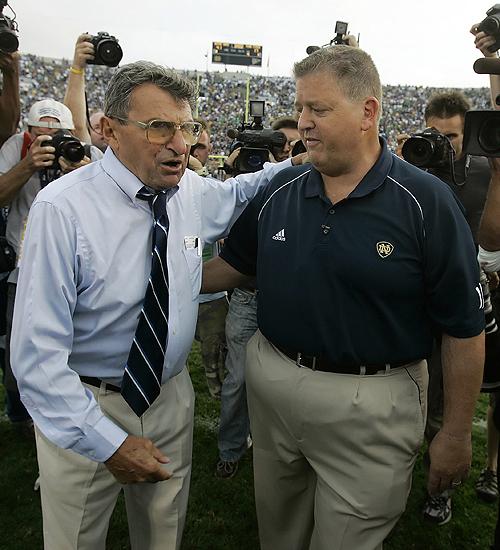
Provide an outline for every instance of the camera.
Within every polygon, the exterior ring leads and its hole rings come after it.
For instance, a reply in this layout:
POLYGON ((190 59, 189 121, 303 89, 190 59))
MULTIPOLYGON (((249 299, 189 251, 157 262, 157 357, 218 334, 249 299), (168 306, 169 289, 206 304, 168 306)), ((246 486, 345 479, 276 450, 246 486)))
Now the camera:
POLYGON ((467 112, 465 116, 463 146, 464 152, 472 155, 490 157, 500 157, 500 111, 476 110, 472 110, 467 112))
POLYGON ((343 44, 348 46, 348 41, 343 36, 347 35, 348 23, 346 22, 338 21, 336 22, 335 31, 336 35, 330 43, 330 45, 334 44, 339 45, 343 44))
POLYGON ((240 152, 234 163, 233 172, 238 174, 255 172, 261 170, 265 162, 269 162, 269 154, 283 147, 286 142, 286 137, 282 132, 264 128, 262 124, 265 102, 261 100, 250 100, 250 106, 249 113, 253 120, 250 124, 242 123, 238 130, 230 129, 226 135, 235 141, 231 144, 230 153, 240 147, 240 152))
POLYGON ((59 130, 52 136, 52 140, 46 143, 47 146, 51 146, 55 148, 54 156, 55 155, 53 166, 56 166, 59 158, 62 157, 68 161, 73 163, 77 163, 84 159, 86 153, 85 146, 76 138, 72 134, 65 130, 59 130))
POLYGON ((408 162, 420 168, 435 168, 447 164, 450 160, 454 160, 455 151, 448 137, 433 128, 426 128, 423 132, 411 135, 405 142, 402 149, 403 158, 408 162))
POLYGON ((478 30, 483 32, 495 38, 495 43, 489 47, 489 51, 493 52, 497 51, 500 47, 500 4, 496 4, 486 12, 487 17, 482 21, 478 24, 478 30))
MULTIPOLYGON (((0 51, 6 53, 12 53, 18 50, 19 44, 17 34, 18 30, 18 26, 15 20, 15 12, 13 18, 9 18, 3 14, 3 10, 8 4, 6 0, 0 0, 0 51)), ((13 11, 10 5, 9 8, 13 11)))
POLYGON ((87 61, 88 64, 101 65, 112 67, 117 67, 123 56, 123 52, 116 38, 105 32, 99 32, 96 36, 91 36, 89 40, 94 46, 94 59, 87 61))
MULTIPOLYGON (((329 43, 322 46, 317 46, 311 45, 306 48, 306 53, 309 55, 318 50, 322 48, 334 45, 349 45, 348 39, 344 38, 347 34, 348 24, 347 22, 340 21, 336 21, 335 30, 335 36, 329 43)), ((359 41, 359 34, 358 36, 358 43, 359 41)))

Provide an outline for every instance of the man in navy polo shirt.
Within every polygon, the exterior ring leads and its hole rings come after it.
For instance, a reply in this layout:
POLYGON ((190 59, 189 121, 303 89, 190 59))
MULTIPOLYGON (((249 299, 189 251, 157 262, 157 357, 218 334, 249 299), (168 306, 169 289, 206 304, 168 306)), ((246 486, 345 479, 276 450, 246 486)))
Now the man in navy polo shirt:
POLYGON ((247 348, 247 392, 254 448, 255 488, 261 550, 378 550, 404 509, 411 484, 412 469, 423 438, 426 412, 427 368, 434 333, 442 333, 445 404, 443 427, 431 444, 429 488, 432 493, 460 484, 470 468, 472 415, 481 383, 484 354, 484 315, 478 268, 471 234, 458 203, 445 183, 393 156, 378 135, 381 94, 380 78, 371 58, 361 50, 344 45, 321 49, 295 65, 296 107, 300 114, 298 127, 312 164, 284 170, 253 200, 233 228, 221 257, 212 262, 205 274, 205 291, 240 285, 245 277, 257 275, 259 329, 247 348))

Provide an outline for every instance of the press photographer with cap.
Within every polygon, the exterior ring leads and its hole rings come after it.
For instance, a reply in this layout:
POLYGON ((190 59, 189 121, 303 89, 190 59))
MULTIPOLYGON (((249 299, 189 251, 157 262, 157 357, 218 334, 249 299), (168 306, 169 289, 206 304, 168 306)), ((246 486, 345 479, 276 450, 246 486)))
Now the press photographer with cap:
MULTIPOLYGON (((55 163, 55 149, 50 144, 53 135, 60 131, 71 132, 74 128, 71 111, 63 104, 52 99, 44 99, 34 103, 29 110, 27 124, 27 131, 15 134, 8 139, 0 149, 0 205, 9 207, 6 231, 6 237, 16 256, 20 254, 26 221, 31 206, 38 192, 49 183, 62 175, 101 157, 102 153, 93 146, 90 150, 90 156, 85 155, 80 162, 72 162, 61 156, 55 163)), ((9 418, 14 422, 31 424, 31 420, 19 398, 16 382, 11 373, 9 345, 18 271, 16 267, 11 273, 8 280, 6 323, 6 361, 5 384, 7 392, 7 410, 9 418)))

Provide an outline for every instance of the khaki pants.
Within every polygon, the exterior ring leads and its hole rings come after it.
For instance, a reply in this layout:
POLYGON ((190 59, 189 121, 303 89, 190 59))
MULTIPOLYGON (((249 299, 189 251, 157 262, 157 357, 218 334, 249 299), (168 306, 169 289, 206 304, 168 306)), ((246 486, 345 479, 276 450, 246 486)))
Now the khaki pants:
POLYGON ((191 467, 194 394, 188 372, 185 368, 181 373, 163 385, 160 395, 149 410, 140 419, 133 413, 119 393, 87 386, 94 394, 103 412, 131 435, 150 438, 159 449, 171 459, 166 468, 174 473, 171 479, 157 483, 140 483, 121 486, 103 464, 95 462, 72 451, 56 447, 36 429, 36 438, 39 467, 43 520, 44 546, 46 550, 104 550, 109 521, 119 493, 123 488, 126 505, 132 550, 170 550, 179 549, 184 525, 189 491, 191 467))
POLYGON ((381 375, 357 376, 327 373, 301 368, 274 348, 259 331, 250 341, 247 350, 247 391, 254 450, 255 491, 261 550, 378 550, 404 510, 411 485, 411 474, 424 434, 426 407, 427 369, 425 360, 381 375))

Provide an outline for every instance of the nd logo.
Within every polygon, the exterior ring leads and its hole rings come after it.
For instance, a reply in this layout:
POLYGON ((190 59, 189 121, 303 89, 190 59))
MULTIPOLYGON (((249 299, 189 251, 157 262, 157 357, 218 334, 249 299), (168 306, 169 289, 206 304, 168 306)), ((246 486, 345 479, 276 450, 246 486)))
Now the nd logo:
POLYGON ((389 256, 393 251, 394 247, 391 243, 383 241, 382 242, 378 242, 376 245, 377 252, 381 258, 385 258, 389 256))

